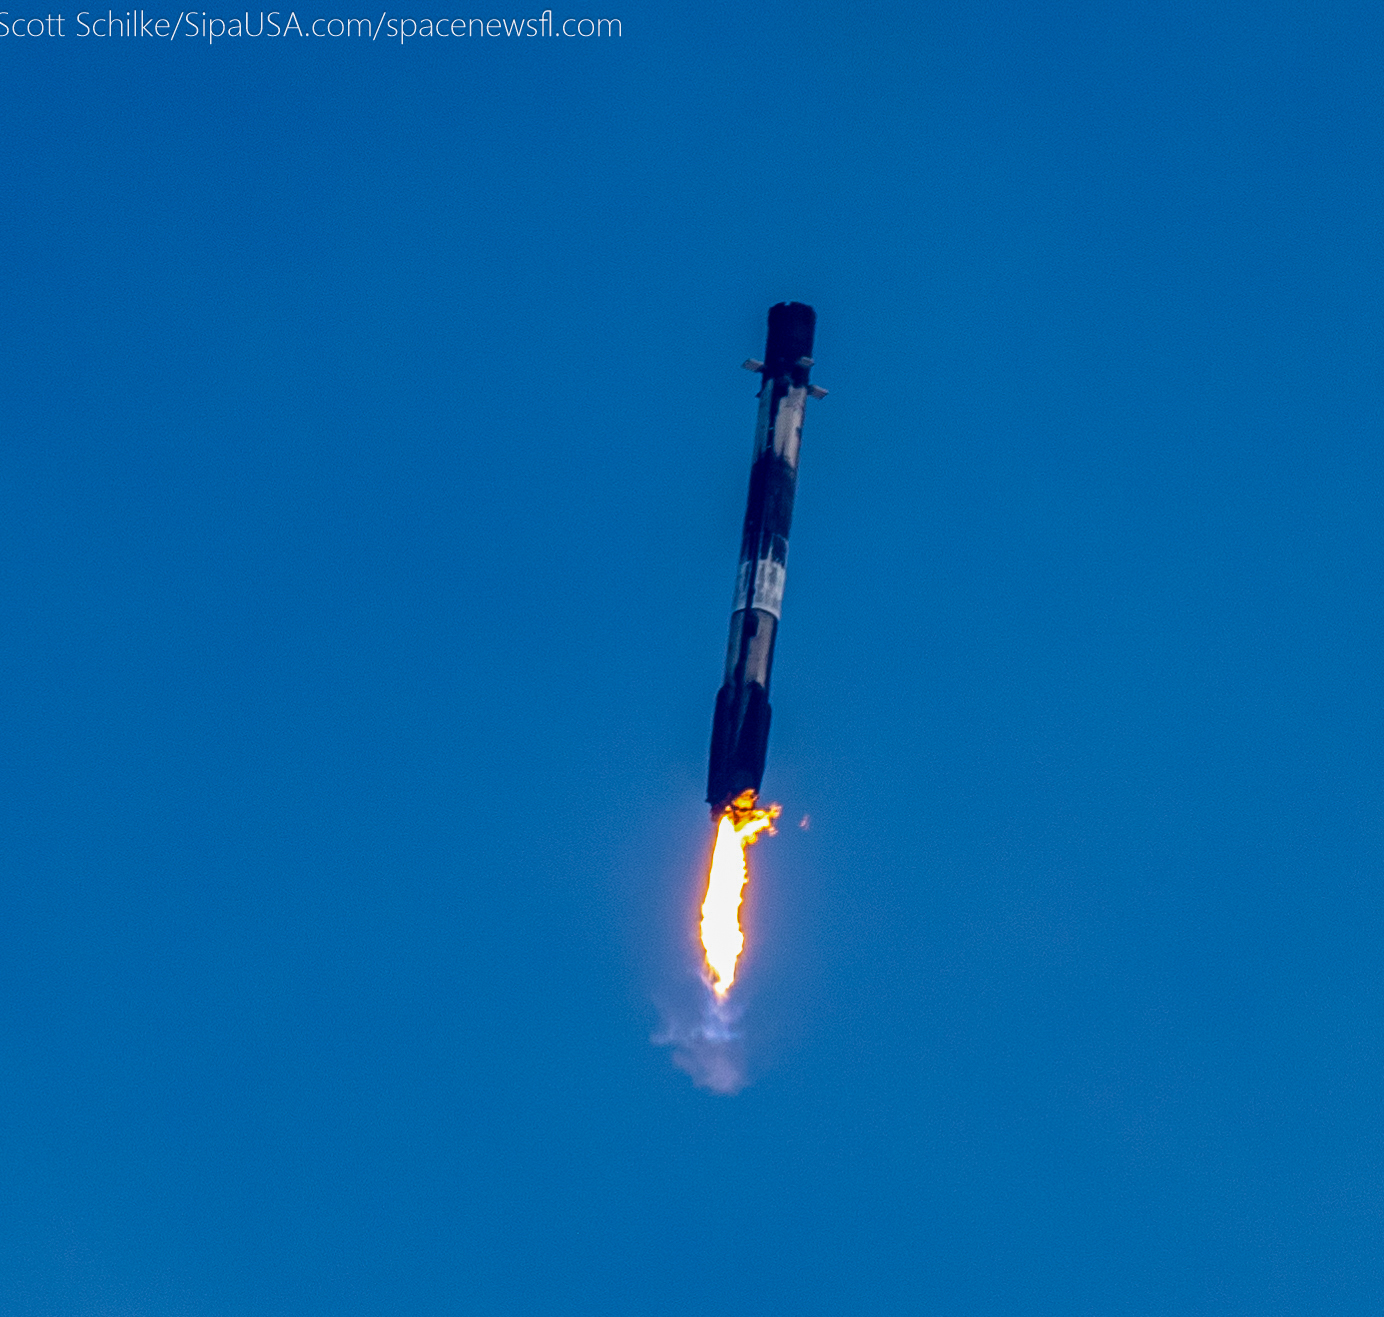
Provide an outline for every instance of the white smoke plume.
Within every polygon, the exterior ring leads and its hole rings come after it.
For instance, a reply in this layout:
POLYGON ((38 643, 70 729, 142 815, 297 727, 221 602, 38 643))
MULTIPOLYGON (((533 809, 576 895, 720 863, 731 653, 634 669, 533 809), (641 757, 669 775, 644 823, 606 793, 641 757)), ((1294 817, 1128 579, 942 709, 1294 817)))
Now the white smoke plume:
POLYGON ((673 1063, 686 1072, 697 1086, 721 1095, 735 1095, 747 1085, 743 1043, 737 1027, 741 1012, 739 1008, 705 988, 700 1015, 694 1022, 679 1017, 677 1012, 664 1009, 665 1025, 650 1038, 655 1045, 673 1047, 673 1063))

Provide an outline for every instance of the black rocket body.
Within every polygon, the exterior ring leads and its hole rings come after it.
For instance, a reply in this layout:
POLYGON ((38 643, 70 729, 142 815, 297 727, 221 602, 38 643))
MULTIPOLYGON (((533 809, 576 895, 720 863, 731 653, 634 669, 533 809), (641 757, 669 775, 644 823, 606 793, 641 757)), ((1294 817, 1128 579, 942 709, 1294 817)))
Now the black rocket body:
POLYGON ((723 681, 715 703, 708 776, 708 802, 717 814, 745 791, 758 792, 764 771, 771 715, 769 689, 777 631, 781 617, 787 558, 806 399, 825 396, 825 391, 809 383, 816 315, 809 305, 782 302, 769 310, 765 361, 747 361, 744 367, 762 374, 758 417, 723 681))

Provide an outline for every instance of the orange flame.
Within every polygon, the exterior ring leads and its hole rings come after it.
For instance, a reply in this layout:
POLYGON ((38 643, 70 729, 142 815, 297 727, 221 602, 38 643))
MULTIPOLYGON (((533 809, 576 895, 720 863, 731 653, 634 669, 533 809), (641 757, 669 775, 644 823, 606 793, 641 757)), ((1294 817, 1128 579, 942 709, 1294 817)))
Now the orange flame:
POLYGON ((756 842, 761 831, 774 832, 773 820, 781 812, 778 805, 758 810, 754 791, 746 791, 736 798, 721 815, 709 875, 707 893, 702 907, 701 936, 713 991, 723 999, 734 982, 736 963, 745 944, 738 917, 744 887, 748 877, 744 848, 756 842))

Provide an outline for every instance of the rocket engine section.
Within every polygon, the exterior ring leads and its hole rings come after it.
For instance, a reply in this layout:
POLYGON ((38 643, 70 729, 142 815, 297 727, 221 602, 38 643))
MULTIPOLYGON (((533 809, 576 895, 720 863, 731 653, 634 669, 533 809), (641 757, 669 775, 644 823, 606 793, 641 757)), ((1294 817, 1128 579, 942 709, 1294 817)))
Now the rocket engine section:
POLYGON ((771 715, 769 692, 776 636, 782 613, 787 558, 806 399, 825 397, 827 391, 809 383, 816 316, 812 307, 798 303, 780 303, 769 310, 765 361, 746 360, 744 367, 762 374, 762 386, 723 682, 716 698, 709 765, 707 801, 717 815, 745 791, 758 793, 765 766, 771 715))

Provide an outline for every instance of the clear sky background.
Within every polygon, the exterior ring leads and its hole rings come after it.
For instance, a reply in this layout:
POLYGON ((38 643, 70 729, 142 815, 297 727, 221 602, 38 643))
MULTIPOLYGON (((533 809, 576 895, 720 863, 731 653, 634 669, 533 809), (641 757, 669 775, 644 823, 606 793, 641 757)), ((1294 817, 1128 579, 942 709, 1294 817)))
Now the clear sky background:
POLYGON ((0 39, 0 1310, 7 1314, 935 1314, 939 1317, 1376 1314, 1384 1303, 1384 719, 1381 704, 1384 22, 1376 5, 637 4, 617 41, 84 41, 0 39), (765 311, 787 298, 819 309, 816 380, 832 391, 807 417, 765 789, 786 825, 754 851, 741 1001, 749 1086, 732 1098, 699 1090, 650 1039, 696 990, 690 932, 712 834, 702 797, 748 470, 765 311))

